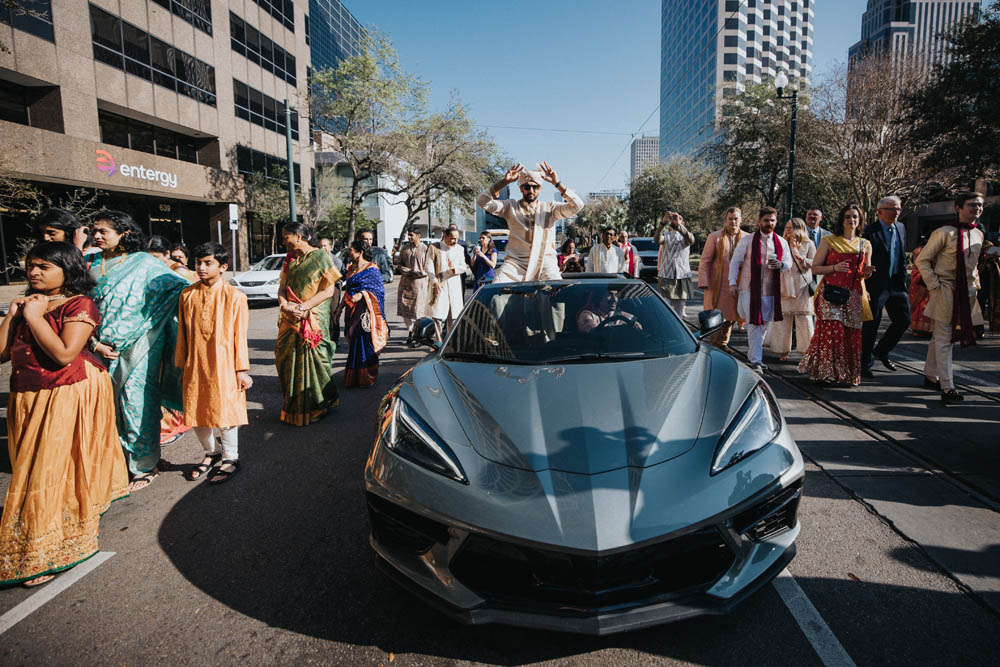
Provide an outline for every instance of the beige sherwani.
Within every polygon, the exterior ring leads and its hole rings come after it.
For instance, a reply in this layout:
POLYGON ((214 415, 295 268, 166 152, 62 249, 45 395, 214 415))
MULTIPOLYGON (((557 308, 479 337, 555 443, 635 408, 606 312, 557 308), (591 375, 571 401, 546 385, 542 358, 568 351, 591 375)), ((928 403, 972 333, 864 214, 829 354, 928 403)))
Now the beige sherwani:
MULTIPOLYGON (((929 292, 929 298, 923 314, 932 319, 951 322, 957 269, 957 226, 945 225, 934 231, 914 262, 929 292)), ((977 266, 984 239, 984 235, 980 228, 962 232, 964 236, 965 264, 973 324, 981 326, 984 322, 977 300, 979 281, 977 266)))
POLYGON ((434 247, 429 251, 430 285, 432 292, 430 307, 430 316, 438 320, 456 319, 463 306, 463 277, 468 269, 465 261, 464 250, 458 243, 450 247, 442 244, 440 248, 434 247), (435 296, 434 291, 434 285, 440 285, 440 289, 435 296))
POLYGON ((399 252, 398 263, 398 270, 400 274, 400 280, 397 299, 397 315, 402 318, 417 319, 427 316, 430 293, 427 267, 429 262, 429 246, 420 242, 416 244, 407 243, 403 245, 399 252))
POLYGON ((557 220, 573 216, 583 208, 584 203, 574 191, 567 189, 565 194, 566 202, 538 201, 534 217, 524 215, 517 200, 494 200, 487 191, 477 196, 477 204, 489 213, 505 219, 508 224, 509 234, 505 260, 495 274, 494 283, 561 279, 555 247, 556 234, 555 225, 557 220))
POLYGON ((732 297, 729 288, 729 274, 732 252, 745 233, 741 230, 731 237, 725 234, 725 230, 719 230, 710 234, 705 243, 699 266, 699 287, 704 288, 704 310, 717 309, 721 311, 726 321, 733 322, 739 319, 737 312, 736 299, 732 297))

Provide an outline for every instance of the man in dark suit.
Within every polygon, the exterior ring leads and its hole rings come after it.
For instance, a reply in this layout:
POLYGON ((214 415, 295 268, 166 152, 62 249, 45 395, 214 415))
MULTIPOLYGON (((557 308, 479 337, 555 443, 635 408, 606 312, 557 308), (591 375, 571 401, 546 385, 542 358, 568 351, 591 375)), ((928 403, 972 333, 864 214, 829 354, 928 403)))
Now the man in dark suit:
POLYGON ((807 211, 805 220, 807 228, 807 233, 809 238, 814 244, 818 250, 822 238, 830 234, 830 232, 822 227, 821 223, 823 216, 822 211, 817 207, 812 207, 807 211))
POLYGON ((863 235, 872 245, 872 265, 876 270, 865 282, 869 296, 873 319, 862 324, 862 377, 873 378, 872 370, 873 358, 877 358, 887 370, 894 371, 898 368, 888 356, 909 326, 911 321, 905 253, 906 245, 905 227, 898 221, 901 211, 901 202, 898 197, 890 196, 881 199, 877 206, 878 220, 864 229, 863 235), (888 314, 891 322, 881 339, 876 344, 883 308, 888 314))

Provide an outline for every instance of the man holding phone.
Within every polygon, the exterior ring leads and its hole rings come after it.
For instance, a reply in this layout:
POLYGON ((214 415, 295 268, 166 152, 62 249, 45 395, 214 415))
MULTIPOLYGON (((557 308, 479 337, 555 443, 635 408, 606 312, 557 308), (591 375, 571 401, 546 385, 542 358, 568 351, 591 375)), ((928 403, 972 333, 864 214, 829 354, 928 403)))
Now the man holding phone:
POLYGON ((690 282, 691 277, 689 251, 695 237, 686 227, 682 216, 670 207, 652 236, 659 246, 658 266, 657 270, 659 291, 680 318, 684 319, 686 301, 692 294, 690 282))
POLYGON ((747 321, 748 349, 748 358, 754 370, 759 372, 765 369, 762 363, 763 341, 769 322, 782 320, 780 273, 792 269, 792 256, 786 241, 774 232, 778 214, 773 207, 762 207, 758 217, 758 230, 753 234, 745 234, 736 246, 731 259, 728 278, 732 296, 737 299, 737 310, 740 317, 747 321))

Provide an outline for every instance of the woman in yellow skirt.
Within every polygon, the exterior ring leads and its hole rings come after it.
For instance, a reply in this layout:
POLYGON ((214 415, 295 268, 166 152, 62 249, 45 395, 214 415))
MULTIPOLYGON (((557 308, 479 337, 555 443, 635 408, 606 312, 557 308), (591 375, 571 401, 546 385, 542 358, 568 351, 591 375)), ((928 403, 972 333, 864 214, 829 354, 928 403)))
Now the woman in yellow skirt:
POLYGON ((113 500, 127 495, 128 481, 126 464, 116 429, 113 388, 107 371, 86 347, 99 323, 98 306, 86 295, 95 284, 78 249, 67 242, 44 242, 32 249, 27 258, 29 294, 14 301, 0 326, 0 360, 12 362, 11 387, 7 417, 10 457, 13 473, 7 490, 0 527, 0 584, 38 585, 97 553, 99 518, 113 500))

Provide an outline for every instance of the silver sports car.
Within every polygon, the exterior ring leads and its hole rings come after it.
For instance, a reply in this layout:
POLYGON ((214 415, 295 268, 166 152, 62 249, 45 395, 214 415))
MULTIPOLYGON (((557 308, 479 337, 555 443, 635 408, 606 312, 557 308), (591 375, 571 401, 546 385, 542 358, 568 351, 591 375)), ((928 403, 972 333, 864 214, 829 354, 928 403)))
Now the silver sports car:
MULTIPOLYGON (((567 280, 483 286, 476 292, 442 346, 415 365, 384 398, 379 409, 374 445, 365 470, 372 546, 383 569, 400 584, 450 616, 467 623, 498 623, 594 634, 621 632, 699 614, 724 613, 776 575, 793 556, 804 464, 768 386, 746 366, 700 340, 721 325, 721 312, 701 313, 701 331, 693 335, 656 292, 640 280, 581 274, 567 280)), ((420 337, 430 345, 433 326, 427 319, 420 337)))

